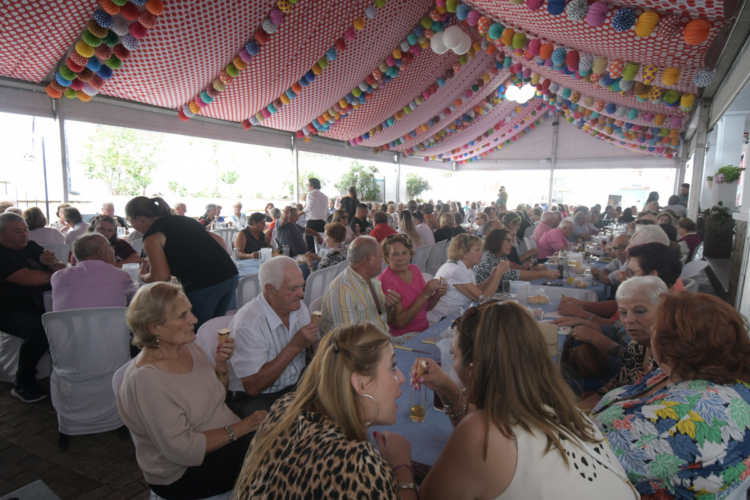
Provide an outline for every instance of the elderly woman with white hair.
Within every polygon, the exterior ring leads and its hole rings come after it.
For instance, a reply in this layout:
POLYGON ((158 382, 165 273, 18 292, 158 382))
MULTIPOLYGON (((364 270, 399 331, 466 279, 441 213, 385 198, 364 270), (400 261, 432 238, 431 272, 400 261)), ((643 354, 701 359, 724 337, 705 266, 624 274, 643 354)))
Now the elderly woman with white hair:
POLYGON ((228 361, 234 350, 234 339, 218 344, 214 352, 207 353, 195 343, 196 318, 191 312, 191 304, 180 286, 164 282, 142 286, 130 304, 126 319, 133 334, 135 345, 142 350, 127 368, 117 395, 118 410, 134 441, 137 461, 151 490, 163 499, 200 499, 231 491, 241 470, 241 465, 255 432, 260 426, 267 412, 258 412, 244 419, 237 417, 224 402, 228 381, 228 361))
POLYGON ((558 219, 555 212, 547 211, 542 213, 539 223, 535 227, 532 235, 532 239, 538 244, 541 240, 542 236, 549 231, 555 228, 559 224, 558 219))
POLYGON ((218 206, 212 203, 205 206, 205 211, 204 215, 199 218, 198 222, 202 224, 205 227, 210 227, 211 223, 217 220, 218 216, 218 206))
POLYGON ((236 229, 241 229, 248 225, 246 216, 242 211, 242 202, 238 201, 233 204, 233 213, 229 217, 230 220, 236 229))
POLYGON ((662 279, 656 276, 632 277, 618 287, 616 295, 617 306, 620 314, 621 327, 616 331, 582 320, 567 323, 572 326, 571 335, 576 341, 592 344, 604 355, 610 358, 619 358, 620 371, 594 394, 581 401, 579 407, 588 410, 594 407, 606 393, 620 387, 629 385, 658 368, 650 347, 650 343, 656 318, 656 313, 662 296, 668 293, 668 288, 662 279), (614 335, 614 339, 603 333, 614 335))

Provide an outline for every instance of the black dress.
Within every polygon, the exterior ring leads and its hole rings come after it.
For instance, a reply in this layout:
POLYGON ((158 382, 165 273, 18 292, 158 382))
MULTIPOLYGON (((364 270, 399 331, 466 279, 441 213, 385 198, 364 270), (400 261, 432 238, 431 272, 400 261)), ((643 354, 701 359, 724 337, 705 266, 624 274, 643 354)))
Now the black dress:
POLYGON ((165 235, 166 241, 163 249, 172 275, 178 278, 187 294, 188 293, 219 284, 238 274, 238 270, 229 255, 200 223, 189 217, 166 215, 156 220, 143 236, 144 240, 151 235, 161 232, 165 235))
POLYGON ((260 240, 254 238, 248 227, 241 231, 246 238, 246 243, 244 249, 241 251, 247 254, 251 254, 260 251, 260 249, 268 246, 265 242, 265 235, 262 231, 260 234, 260 240))

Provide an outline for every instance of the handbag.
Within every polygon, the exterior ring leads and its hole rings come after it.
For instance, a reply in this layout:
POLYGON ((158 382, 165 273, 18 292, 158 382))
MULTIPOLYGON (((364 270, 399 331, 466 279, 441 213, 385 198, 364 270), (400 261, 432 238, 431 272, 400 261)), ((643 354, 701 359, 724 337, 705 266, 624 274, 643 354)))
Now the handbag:
POLYGON ((569 337, 564 344, 561 360, 561 364, 574 371, 582 379, 593 379, 606 377, 611 374, 609 364, 606 357, 601 351, 591 344, 577 341, 573 337, 569 337))

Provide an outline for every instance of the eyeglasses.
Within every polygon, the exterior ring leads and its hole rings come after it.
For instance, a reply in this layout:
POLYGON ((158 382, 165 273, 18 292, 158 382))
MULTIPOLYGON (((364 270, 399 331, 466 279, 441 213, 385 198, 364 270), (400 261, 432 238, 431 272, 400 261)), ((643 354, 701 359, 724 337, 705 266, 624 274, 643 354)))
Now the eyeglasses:
POLYGON ((627 249, 627 243, 626 245, 622 245, 614 247, 612 247, 613 250, 618 251, 623 251, 627 249))
POLYGON ((503 240, 506 242, 512 243, 512 239, 511 238, 507 238, 503 240))
POLYGON ((385 241, 386 241, 392 238, 400 236, 401 237, 405 239, 408 244, 412 244, 412 241, 408 236, 398 233, 394 234, 392 234, 387 236, 384 240, 385 241))
POLYGON ((460 317, 452 321, 452 328, 454 328, 461 333, 464 333, 462 328, 463 322, 483 310, 488 306, 500 303, 499 299, 490 299, 475 306, 471 307, 464 312, 460 317))

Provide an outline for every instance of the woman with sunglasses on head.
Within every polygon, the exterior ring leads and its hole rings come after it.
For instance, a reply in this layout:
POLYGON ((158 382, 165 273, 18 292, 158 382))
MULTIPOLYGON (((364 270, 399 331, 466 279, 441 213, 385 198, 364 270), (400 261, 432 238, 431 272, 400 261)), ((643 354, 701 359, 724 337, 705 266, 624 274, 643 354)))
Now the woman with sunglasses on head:
POLYGON ((517 236, 520 226, 521 220, 521 216, 514 212, 507 212, 502 218, 503 228, 510 232, 512 243, 511 251, 508 255, 508 260, 510 261, 512 269, 521 270, 527 270, 533 267, 533 263, 527 261, 533 257, 536 257, 539 253, 539 248, 534 248, 521 255, 518 254, 517 243, 517 236))
POLYGON ((514 302, 501 303, 490 301, 468 310, 454 323, 455 335, 452 346, 455 370, 461 385, 455 383, 432 359, 417 358, 412 369, 412 380, 420 363, 427 363, 427 369, 415 383, 421 383, 436 392, 443 402, 454 429, 442 453, 422 483, 420 496, 429 499, 531 499, 554 498, 560 500, 598 500, 606 496, 608 500, 626 500, 639 498, 614 454, 595 426, 575 407, 575 398, 548 353, 547 345, 535 321, 522 306, 514 302))
POLYGON ((440 286, 440 280, 433 279, 426 282, 421 272, 417 266, 409 263, 411 259, 415 254, 412 241, 408 237, 399 234, 387 237, 381 244, 383 260, 388 266, 378 278, 382 285, 382 289, 387 291, 394 290, 401 296, 401 301, 396 307, 396 315, 393 322, 389 322, 390 334, 395 338, 411 332, 422 332, 428 328, 427 311, 432 309, 447 291, 447 285, 440 286))
POLYGON ((395 354, 388 335, 368 322, 335 329, 321 340, 318 352, 300 379, 297 391, 277 401, 253 439, 235 488, 234 500, 260 500, 284 498, 414 500, 419 497, 411 466, 411 444, 400 435, 387 432, 375 433, 375 446, 368 439, 368 426, 395 425, 397 414, 396 400, 401 393, 400 386, 406 380, 396 366, 395 354))
MULTIPOLYGON (((478 283, 482 283, 489 278, 492 269, 508 258, 512 249, 512 237, 510 232, 505 229, 494 229, 487 234, 484 239, 483 248, 484 253, 479 264, 473 268, 478 283)), ((537 279, 559 279, 559 272, 555 270, 523 270, 511 269, 501 277, 501 281, 529 281, 537 279)))

